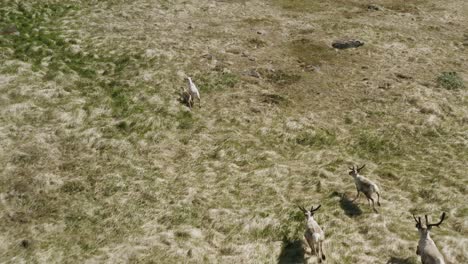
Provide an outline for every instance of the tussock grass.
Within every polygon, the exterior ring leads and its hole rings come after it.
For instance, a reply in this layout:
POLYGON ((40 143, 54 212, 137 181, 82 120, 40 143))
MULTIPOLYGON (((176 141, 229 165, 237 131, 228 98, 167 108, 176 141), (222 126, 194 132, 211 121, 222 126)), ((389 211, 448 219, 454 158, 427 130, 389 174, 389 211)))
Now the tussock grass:
POLYGON ((453 90, 460 89, 465 87, 463 80, 456 72, 442 72, 438 78, 437 76, 437 82, 444 88, 449 90, 453 90))
POLYGON ((433 237, 449 263, 465 263, 468 258, 466 251, 467 184, 466 175, 467 153, 465 89, 434 89, 434 76, 446 69, 454 69, 460 78, 445 76, 450 84, 465 77, 466 61, 461 60, 458 46, 445 44, 459 41, 468 22, 456 5, 434 0, 411 2, 381 0, 376 2, 383 10, 369 12, 366 4, 359 1, 129 1, 44 1, 4 1, 0 3, 0 28, 15 24, 20 35, 0 35, 0 219, 0 262, 179 263, 268 263, 315 262, 303 240, 304 217, 296 207, 323 204, 316 217, 326 232, 325 251, 328 263, 419 263, 415 251, 418 236, 410 213, 438 216, 444 210, 449 217, 441 228, 433 231, 433 237), (352 204, 355 188, 347 168, 353 164, 368 164, 362 174, 377 182, 382 191, 380 214, 374 214, 363 198, 352 204), (186 75, 193 77, 202 94, 202 108, 189 109, 177 100, 186 75), (365 39, 366 45, 358 49, 337 52, 329 46, 333 40, 346 36, 365 39), (258 69, 259 79, 241 76, 248 69, 258 69), (452 29, 442 32, 433 29, 448 24, 452 29), (403 72, 412 78, 394 77, 403 72))

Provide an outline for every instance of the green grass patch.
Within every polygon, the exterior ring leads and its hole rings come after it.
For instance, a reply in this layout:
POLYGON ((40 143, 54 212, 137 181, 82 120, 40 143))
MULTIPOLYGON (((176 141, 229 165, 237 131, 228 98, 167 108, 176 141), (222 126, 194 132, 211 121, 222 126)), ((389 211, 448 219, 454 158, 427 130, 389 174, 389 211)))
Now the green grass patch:
MULTIPOLYGON (((44 81, 54 80, 58 76, 65 74, 76 74, 81 78, 76 83, 68 85, 67 89, 76 90, 84 97, 89 99, 86 106, 88 113, 95 104, 100 106, 104 103, 108 103, 114 117, 121 118, 137 113, 141 113, 144 107, 130 101, 134 92, 133 86, 140 86, 141 84, 130 84, 129 80, 137 76, 140 70, 154 65, 155 59, 143 59, 142 52, 134 49, 114 51, 103 49, 96 49, 91 45, 80 41, 71 33, 64 33, 60 23, 61 18, 72 18, 75 11, 79 10, 80 6, 62 3, 45 3, 39 2, 24 4, 10 1, 0 7, 0 25, 16 25, 20 35, 6 35, 0 39, 0 48, 13 50, 9 58, 31 63, 33 70, 45 72, 44 81)), ((226 76, 217 82, 227 85, 232 85, 233 79, 226 76)), ((14 65, 7 67, 2 71, 11 72, 16 71, 18 67, 14 65)), ((73 32, 73 27, 69 31, 73 32)))
POLYGON ((459 76, 457 72, 443 72, 438 76, 437 81, 437 83, 442 87, 448 90, 456 90, 465 88, 465 85, 462 78, 459 76))
POLYGON ((59 3, 46 3, 40 2, 28 3, 12 1, 7 1, 0 5, 0 27, 15 25, 20 35, 6 35, 0 38, 0 48, 11 48, 15 59, 33 63, 33 65, 38 66, 44 58, 49 57, 50 59, 49 63, 51 67, 60 68, 62 58, 72 52, 67 49, 69 45, 65 40, 65 37, 56 29, 59 25, 59 20, 79 8, 75 5, 59 3))
POLYGON ((335 145, 337 143, 337 139, 336 134, 332 132, 327 130, 319 129, 319 130, 303 132, 296 136, 293 141, 297 144, 299 145, 313 147, 318 147, 335 145))
POLYGON ((214 72, 208 73, 201 73, 194 76, 193 80, 196 84, 200 91, 200 93, 207 92, 212 92, 224 90, 230 88, 234 88, 240 80, 238 76, 232 73, 214 72))
POLYGON ((180 112, 176 117, 178 124, 177 128, 179 129, 186 130, 193 128, 194 124, 195 121, 191 112, 190 112, 184 111, 186 112, 180 112))
POLYGON ((281 239, 285 241, 290 241, 295 240, 301 237, 301 233, 304 231, 304 227, 305 219, 304 214, 296 208, 292 208, 285 211, 283 215, 284 219, 282 221, 281 225, 278 227, 276 239, 281 239))
POLYGON ((296 56, 301 62, 308 64, 320 65, 324 63, 329 62, 336 58, 337 54, 332 48, 328 46, 323 43, 319 43, 313 40, 306 38, 303 38, 292 41, 290 44, 290 48, 292 55, 296 56))
POLYGON ((364 131, 359 134, 356 141, 353 145, 353 151, 364 157, 369 158, 382 158, 394 156, 398 156, 402 154, 403 150, 399 141, 397 141, 396 137, 392 137, 392 138, 388 135, 364 131))

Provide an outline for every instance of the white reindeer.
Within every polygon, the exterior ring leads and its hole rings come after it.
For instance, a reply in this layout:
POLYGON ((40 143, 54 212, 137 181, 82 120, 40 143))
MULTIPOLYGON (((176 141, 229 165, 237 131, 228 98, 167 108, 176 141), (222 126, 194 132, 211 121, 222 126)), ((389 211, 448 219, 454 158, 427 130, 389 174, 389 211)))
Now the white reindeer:
POLYGON ((191 77, 187 77, 188 83, 188 89, 187 93, 188 95, 188 104, 191 109, 194 104, 194 98, 197 98, 199 102, 199 106, 201 109, 201 103, 200 94, 196 86, 192 80, 191 77))
POLYGON ((377 195, 377 203, 379 207, 380 205, 380 192, 378 186, 374 183, 368 179, 360 175, 359 176, 359 172, 366 166, 364 165, 361 167, 356 166, 355 168, 354 164, 350 169, 349 175, 351 175, 354 179, 357 191, 357 196, 351 201, 353 202, 357 199, 358 199, 361 192, 365 194, 370 206, 370 201, 372 201, 372 206, 374 211, 377 212, 375 208, 374 200, 372 196, 375 192, 377 195))
POLYGON ((441 217, 440 221, 435 224, 429 224, 427 215, 425 215, 426 227, 423 227, 420 216, 417 220, 413 214, 413 217, 416 222, 416 227, 420 235, 420 236, 416 252, 421 258, 421 262, 424 264, 445 264, 444 258, 433 241, 430 236, 430 231, 433 226, 437 226, 438 228, 445 218, 445 211, 441 217))
POLYGON ((324 232, 315 220, 313 216, 315 211, 317 211, 322 205, 318 205, 314 210, 313 205, 309 211, 302 207, 298 206, 301 211, 303 212, 306 217, 306 230, 304 234, 306 240, 311 250, 311 254, 315 254, 318 258, 320 264, 326 258, 323 252, 323 242, 325 238, 324 232))

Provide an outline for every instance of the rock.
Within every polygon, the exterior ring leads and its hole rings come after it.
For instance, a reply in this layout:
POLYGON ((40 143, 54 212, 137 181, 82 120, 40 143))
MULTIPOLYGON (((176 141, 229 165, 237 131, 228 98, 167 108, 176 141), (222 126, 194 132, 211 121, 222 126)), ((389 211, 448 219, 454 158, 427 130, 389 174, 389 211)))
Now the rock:
POLYGON ((413 77, 400 73, 396 73, 395 76, 400 79, 411 80, 413 79, 413 77))
POLYGON ((315 71, 316 72, 320 72, 320 67, 312 64, 308 64, 304 62, 300 62, 299 66, 305 71, 311 72, 315 71))
POLYGON ((373 11, 379 11, 381 8, 379 6, 371 4, 372 5, 368 5, 368 10, 373 11))
POLYGON ((400 79, 405 79, 409 80, 414 79, 410 76, 408 76, 400 73, 396 73, 395 76, 400 79))
POLYGON ((257 78, 261 78, 261 75, 254 69, 249 70, 244 72, 245 75, 257 78))
POLYGON ((345 49, 352 48, 356 48, 364 45, 364 42, 357 40, 351 39, 353 40, 339 40, 332 43, 332 47, 339 49, 345 49))
POLYGON ((214 58, 215 57, 211 54, 208 53, 201 56, 201 57, 206 59, 209 60, 213 60, 214 58))

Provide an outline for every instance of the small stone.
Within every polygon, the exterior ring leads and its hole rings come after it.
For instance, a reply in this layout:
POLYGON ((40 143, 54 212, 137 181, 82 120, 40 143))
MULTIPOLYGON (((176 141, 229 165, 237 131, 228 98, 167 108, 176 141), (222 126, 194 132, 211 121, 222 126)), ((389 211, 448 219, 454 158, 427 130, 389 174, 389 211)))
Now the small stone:
POLYGON ((208 53, 209 54, 205 54, 200 57, 210 60, 213 60, 214 58, 214 56, 213 55, 208 53))
POLYGON ((367 6, 368 10, 373 11, 379 11, 380 9, 380 7, 376 5, 371 5, 373 4, 367 6))
POLYGON ((245 71, 244 75, 245 73, 245 75, 257 78, 261 78, 260 74, 254 69, 250 69, 252 70, 245 71))
POLYGON ((410 76, 404 75, 405 74, 396 73, 396 75, 394 75, 398 78, 403 79, 414 79, 410 76))
POLYGON ((316 65, 305 63, 307 62, 297 61, 299 62, 299 66, 304 70, 302 71, 306 71, 313 72, 313 71, 320 72, 320 67, 316 65))
POLYGON ((357 40, 353 40, 339 40, 332 43, 332 47, 339 49, 345 49, 352 48, 356 48, 364 45, 364 42, 357 40))

